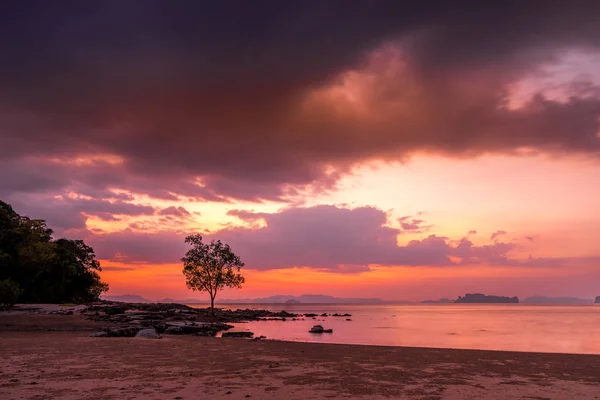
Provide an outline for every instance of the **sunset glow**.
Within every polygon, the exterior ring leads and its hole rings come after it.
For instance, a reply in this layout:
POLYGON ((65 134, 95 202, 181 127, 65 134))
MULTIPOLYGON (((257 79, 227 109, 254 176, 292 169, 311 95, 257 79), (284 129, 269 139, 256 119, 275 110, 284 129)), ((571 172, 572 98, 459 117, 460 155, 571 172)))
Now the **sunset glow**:
MULTIPOLYGON (((83 18, 68 41, 59 32, 49 33, 44 46, 61 55, 43 60, 48 72, 16 48, 9 50, 21 68, 0 67, 3 92, 0 96, 0 165, 6 173, 0 177, 0 196, 24 216, 46 219, 57 237, 82 238, 96 250, 111 295, 136 294, 149 298, 199 298, 186 288, 180 260, 187 248, 182 239, 193 232, 229 243, 246 263, 244 289, 222 293, 224 298, 248 298, 284 294, 322 293, 335 296, 417 301, 479 291, 493 294, 592 297, 600 294, 600 81, 598 40, 588 30, 542 22, 534 28, 523 27, 506 37, 484 40, 490 33, 481 25, 466 37, 445 14, 401 28, 386 18, 372 26, 360 26, 343 41, 335 35, 335 20, 318 24, 333 43, 300 28, 297 32, 281 23, 266 26, 271 39, 234 41, 226 35, 212 46, 198 35, 189 35, 184 21, 181 35, 164 33, 150 16, 135 14, 136 32, 152 25, 154 34, 124 39, 131 31, 119 26, 98 40, 97 47, 79 44, 91 34, 83 18)), ((214 31, 237 29, 227 23, 218 22, 214 31)), ((72 19, 61 13, 55 17, 69 25, 72 19)))

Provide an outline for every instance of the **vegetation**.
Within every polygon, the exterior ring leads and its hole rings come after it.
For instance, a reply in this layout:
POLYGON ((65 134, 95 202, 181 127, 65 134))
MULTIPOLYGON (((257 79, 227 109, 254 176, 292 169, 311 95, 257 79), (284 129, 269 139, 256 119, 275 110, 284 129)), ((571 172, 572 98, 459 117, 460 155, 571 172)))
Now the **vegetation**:
POLYGON ((92 248, 86 245, 82 240, 52 239, 52 232, 43 220, 30 219, 15 212, 9 204, 0 200, 0 280, 10 279, 20 287, 20 302, 60 303, 71 302, 78 303, 97 299, 102 292, 108 290, 108 285, 102 282, 98 273, 101 269, 92 248))
POLYGON ((233 288, 241 288, 245 280, 240 271, 244 264, 239 257, 234 254, 229 246, 219 241, 212 241, 208 244, 202 242, 202 236, 198 234, 186 237, 185 242, 193 246, 181 260, 184 265, 183 273, 186 278, 186 284, 190 289, 209 293, 211 301, 211 312, 214 317, 214 301, 217 293, 226 287, 233 288))
POLYGON ((18 299, 21 292, 19 285, 15 282, 9 279, 0 280, 0 307, 9 309, 13 307, 16 303, 18 299))

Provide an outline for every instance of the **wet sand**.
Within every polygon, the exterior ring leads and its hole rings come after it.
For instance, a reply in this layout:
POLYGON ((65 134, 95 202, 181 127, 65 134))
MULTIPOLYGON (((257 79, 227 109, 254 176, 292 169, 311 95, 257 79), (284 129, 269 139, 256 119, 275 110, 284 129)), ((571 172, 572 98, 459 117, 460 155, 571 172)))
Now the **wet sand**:
POLYGON ((80 316, 29 315, 9 316, 0 314, 0 399, 246 399, 311 399, 315 398, 378 399, 398 398, 429 399, 600 399, 600 356, 412 348, 261 341, 183 336, 166 336, 159 340, 136 338, 90 338, 89 333, 97 328, 96 323, 82 320, 80 316))

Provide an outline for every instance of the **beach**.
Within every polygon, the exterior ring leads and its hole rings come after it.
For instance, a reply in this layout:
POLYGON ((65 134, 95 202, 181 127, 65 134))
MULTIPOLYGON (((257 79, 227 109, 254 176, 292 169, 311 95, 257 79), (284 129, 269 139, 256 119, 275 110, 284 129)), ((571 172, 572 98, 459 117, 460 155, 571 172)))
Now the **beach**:
POLYGON ((378 399, 399 398, 422 399, 591 399, 600 398, 600 356, 561 354, 441 349, 287 342, 283 341, 165 335, 159 340, 139 338, 92 338, 89 334, 105 323, 85 320, 79 315, 5 315, 0 315, 0 399, 135 399, 139 398, 150 399, 302 399, 323 398, 378 399))

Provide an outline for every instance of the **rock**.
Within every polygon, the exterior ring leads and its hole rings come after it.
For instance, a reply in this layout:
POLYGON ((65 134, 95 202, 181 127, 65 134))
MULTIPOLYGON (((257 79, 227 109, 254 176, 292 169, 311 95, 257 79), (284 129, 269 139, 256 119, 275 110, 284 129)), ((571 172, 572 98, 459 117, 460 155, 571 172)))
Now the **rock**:
POLYGON ((183 330, 182 327, 176 326, 169 326, 169 327, 165 329, 163 333, 166 334, 183 334, 183 330))
POLYGON ((113 328, 104 328, 103 331, 94 333, 89 336, 94 337, 133 337, 142 329, 140 327, 127 326, 129 327, 113 328))
POLYGON ((326 313, 324 313, 319 316, 324 317, 325 317, 329 315, 326 313))
POLYGON ((151 328, 147 329, 143 329, 138 332, 134 337, 138 337, 150 339, 161 339, 162 337, 157 333, 155 329, 151 328))
POLYGON ((311 313, 308 313, 304 314, 304 316, 310 318, 318 316, 316 315, 318 314, 311 313))
POLYGON ((130 327, 112 328, 108 328, 107 331, 109 337, 134 337, 141 329, 140 327, 136 327, 128 326, 130 327))
POLYGON ((348 318, 346 318, 346 321, 352 321, 352 319, 348 318))
POLYGON ((244 338, 251 338, 255 335, 254 334, 253 332, 226 332, 222 334, 222 337, 227 338, 225 337, 244 338))
POLYGON ((320 325, 314 325, 309 331, 309 333, 331 333, 334 331, 331 329, 325 329, 320 325))
POLYGON ((336 313, 331 316, 338 317, 349 317, 352 315, 350 314, 340 314, 336 313))
POLYGON ((112 307, 110 307, 106 308, 104 312, 105 312, 106 315, 111 315, 124 314, 126 310, 124 307, 116 306, 112 307))

